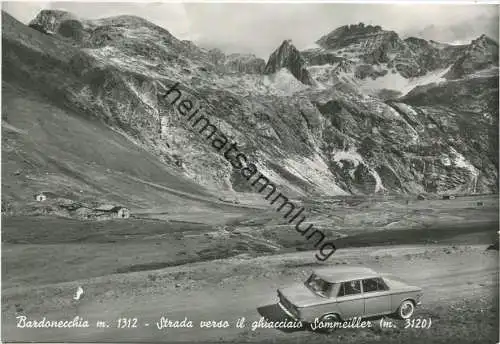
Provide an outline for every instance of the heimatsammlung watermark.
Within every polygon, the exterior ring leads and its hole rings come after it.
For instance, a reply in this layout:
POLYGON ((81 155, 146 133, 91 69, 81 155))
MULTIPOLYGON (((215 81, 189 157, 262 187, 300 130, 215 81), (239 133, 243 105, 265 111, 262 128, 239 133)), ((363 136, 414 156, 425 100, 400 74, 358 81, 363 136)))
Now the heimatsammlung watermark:
POLYGON ((200 134, 206 135, 205 140, 211 140, 212 147, 224 156, 234 169, 239 170, 242 176, 250 183, 252 178, 251 186, 260 187, 257 192, 262 193, 265 189, 268 193, 265 199, 269 201, 273 206, 276 203, 281 205, 276 210, 277 212, 286 211, 283 217, 291 224, 296 220, 295 229, 308 240, 316 240, 314 246, 319 251, 314 255, 318 260, 323 261, 327 259, 336 251, 336 247, 332 241, 325 241, 325 235, 321 230, 313 229, 313 224, 305 225, 306 216, 301 214, 306 210, 302 207, 295 212, 297 206, 281 193, 276 191, 276 185, 269 180, 266 176, 259 172, 257 166, 253 163, 249 163, 246 155, 238 150, 238 146, 237 142, 230 143, 227 137, 221 130, 211 123, 209 118, 201 114, 202 106, 197 106, 189 99, 183 96, 179 82, 172 86, 160 97, 168 101, 172 106, 176 106, 177 111, 190 122, 193 129, 198 128, 200 134))

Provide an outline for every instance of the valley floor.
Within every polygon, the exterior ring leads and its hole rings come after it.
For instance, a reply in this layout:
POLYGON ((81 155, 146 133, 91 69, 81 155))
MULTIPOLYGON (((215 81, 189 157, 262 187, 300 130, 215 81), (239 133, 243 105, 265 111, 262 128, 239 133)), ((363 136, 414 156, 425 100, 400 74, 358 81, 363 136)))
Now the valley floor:
MULTIPOLYGON (((468 213, 470 221, 453 222, 446 215, 441 222, 434 221, 424 228, 402 229, 377 228, 358 230, 338 240, 339 248, 325 263, 317 262, 312 251, 305 251, 278 239, 268 240, 257 231, 238 232, 245 222, 229 227, 178 221, 160 221, 149 219, 132 219, 128 221, 83 222, 67 219, 35 217, 3 217, 2 240, 2 340, 55 342, 74 341, 161 342, 184 341, 264 342, 285 343, 295 342, 328 343, 340 341, 344 343, 438 343, 442 342, 475 343, 494 342, 498 337, 498 250, 485 250, 498 236, 498 221, 491 210, 497 207, 493 202, 490 208, 485 206, 468 213), (307 330, 252 329, 252 323, 264 317, 274 322, 287 319, 276 306, 276 288, 304 279, 314 266, 363 265, 384 273, 394 274, 424 289, 424 304, 414 317, 433 320, 431 329, 404 329, 404 322, 391 319, 399 328, 343 329, 328 335, 307 330), (88 320, 90 328, 29 329, 16 327, 16 316, 24 315, 33 320, 72 320, 76 315, 88 320), (186 318, 193 321, 194 328, 170 328, 159 330, 156 325, 162 316, 174 321, 186 318), (228 321, 229 328, 199 328, 201 320, 228 321), (137 328, 117 328, 118 318, 137 318, 137 328), (72 298, 79 285, 85 293, 79 301, 72 298), (247 320, 244 328, 235 328, 235 321, 243 316, 247 320), (110 327, 96 328, 96 321, 105 321, 110 327)), ((465 207, 454 207, 442 202, 452 217, 466 212, 472 201, 468 200, 465 207)), ((425 201, 414 205, 425 213, 444 211, 424 207, 425 201)), ((285 228, 281 236, 297 236, 297 242, 304 239, 285 228)), ((374 204, 367 210, 357 209, 357 215, 376 209, 380 204, 374 204)))

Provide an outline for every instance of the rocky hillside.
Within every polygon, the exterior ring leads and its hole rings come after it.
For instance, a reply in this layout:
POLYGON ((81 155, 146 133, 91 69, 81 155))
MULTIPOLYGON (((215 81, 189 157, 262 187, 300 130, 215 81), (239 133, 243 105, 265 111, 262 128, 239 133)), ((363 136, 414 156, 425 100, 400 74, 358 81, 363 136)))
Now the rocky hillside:
MULTIPOLYGON (((178 110, 167 106, 160 95, 178 81, 184 96, 202 105, 207 117, 251 159, 264 174, 290 196, 386 193, 449 193, 498 192, 498 162, 498 44, 483 36, 469 45, 455 46, 415 38, 401 39, 396 32, 383 30, 380 26, 351 25, 339 28, 319 39, 317 48, 300 52, 287 40, 272 54, 267 62, 249 55, 225 55, 222 51, 201 49, 191 42, 179 40, 167 31, 141 18, 125 16, 96 20, 83 20, 62 11, 42 11, 27 27, 3 12, 3 84, 40 96, 61 108, 68 109, 120 134, 179 176, 213 190, 255 191, 237 170, 186 122, 178 110)), ((11 123, 9 117, 2 116, 3 128, 11 123)), ((47 183, 45 176, 39 174, 37 181, 47 183)), ((10 147, 20 144, 13 135, 10 147)), ((127 160, 119 163, 135 165, 137 161, 127 160)))

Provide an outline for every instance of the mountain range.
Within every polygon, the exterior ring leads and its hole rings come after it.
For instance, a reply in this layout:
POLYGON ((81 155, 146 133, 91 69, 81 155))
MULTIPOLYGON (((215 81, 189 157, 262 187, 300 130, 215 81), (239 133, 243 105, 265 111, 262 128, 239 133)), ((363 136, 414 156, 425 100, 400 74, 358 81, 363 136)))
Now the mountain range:
POLYGON ((186 123, 178 111, 163 104, 159 95, 178 81, 186 94, 202 103, 207 114, 255 163, 261 172, 292 197, 330 196, 356 194, 445 194, 498 192, 498 43, 484 34, 466 44, 452 45, 415 37, 401 38, 398 33, 362 23, 340 27, 318 38, 313 48, 299 51, 288 38, 265 60, 249 54, 226 54, 220 50, 199 48, 193 42, 177 39, 167 30, 138 17, 123 16, 87 21, 65 11, 43 10, 26 26, 2 11, 3 74, 2 87, 2 137, 4 198, 14 207, 38 190, 47 189, 71 199, 110 200, 145 208, 172 203, 176 193, 186 192, 201 198, 217 192, 255 192, 220 154, 186 123), (157 188, 158 184, 174 193, 167 197, 157 188))

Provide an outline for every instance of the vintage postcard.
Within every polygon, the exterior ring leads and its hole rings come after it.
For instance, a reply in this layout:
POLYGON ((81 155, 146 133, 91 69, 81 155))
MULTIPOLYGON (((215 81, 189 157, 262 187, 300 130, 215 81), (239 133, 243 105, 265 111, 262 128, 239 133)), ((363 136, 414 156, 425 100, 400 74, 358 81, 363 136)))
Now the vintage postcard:
POLYGON ((499 4, 315 2, 2 2, 2 93, 1 342, 74 343, 385 343, 495 343, 499 341, 499 240, 499 123, 499 4))

